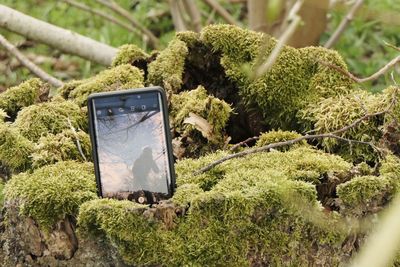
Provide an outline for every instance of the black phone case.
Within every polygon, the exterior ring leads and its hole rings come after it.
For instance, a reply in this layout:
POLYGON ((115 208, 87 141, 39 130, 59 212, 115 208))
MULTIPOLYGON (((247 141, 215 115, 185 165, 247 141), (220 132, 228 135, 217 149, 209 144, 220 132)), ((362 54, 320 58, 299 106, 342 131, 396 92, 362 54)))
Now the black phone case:
MULTIPOLYGON (((165 127, 166 145, 167 146, 168 162, 170 170, 170 180, 169 197, 173 197, 172 196, 175 190, 175 174, 173 158, 172 146, 172 142, 169 124, 168 109, 166 95, 164 90, 160 87, 147 87, 143 88, 139 88, 108 92, 100 93, 94 93, 89 95, 87 105, 88 107, 89 131, 92 147, 92 152, 95 171, 96 180, 98 191, 98 196, 103 197, 102 191, 100 174, 98 158, 97 149, 96 136, 94 122, 94 118, 92 100, 100 98, 105 98, 111 96, 127 95, 143 93, 148 92, 158 92, 161 94, 162 104, 162 109, 160 110, 162 113, 165 127)), ((145 195, 150 192, 144 192, 145 195)))

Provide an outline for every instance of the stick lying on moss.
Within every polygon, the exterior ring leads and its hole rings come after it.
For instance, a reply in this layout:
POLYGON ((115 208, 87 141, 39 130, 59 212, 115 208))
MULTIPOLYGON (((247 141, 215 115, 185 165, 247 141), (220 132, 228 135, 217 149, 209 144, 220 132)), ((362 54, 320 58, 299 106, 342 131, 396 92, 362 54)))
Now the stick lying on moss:
POLYGON ((273 143, 261 147, 249 149, 244 151, 232 154, 215 161, 208 165, 195 172, 194 171, 194 175, 198 175, 205 172, 222 163, 226 161, 234 158, 243 157, 252 154, 260 152, 266 152, 272 149, 280 147, 294 144, 300 142, 304 140, 308 140, 326 138, 333 138, 339 140, 345 141, 351 143, 365 144, 370 146, 380 154, 381 154, 381 149, 376 146, 371 142, 367 142, 345 138, 338 135, 347 131, 355 127, 364 121, 370 118, 378 116, 389 113, 397 101, 396 95, 399 90, 399 86, 396 86, 396 90, 394 91, 392 100, 388 106, 385 110, 373 113, 367 113, 363 116, 356 120, 350 124, 339 129, 328 133, 310 135, 306 135, 286 141, 273 143))

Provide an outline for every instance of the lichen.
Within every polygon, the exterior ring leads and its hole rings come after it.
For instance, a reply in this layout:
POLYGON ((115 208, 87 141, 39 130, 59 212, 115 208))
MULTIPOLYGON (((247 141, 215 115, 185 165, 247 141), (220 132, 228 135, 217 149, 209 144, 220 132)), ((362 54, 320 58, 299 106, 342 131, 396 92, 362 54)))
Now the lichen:
POLYGON ((161 86, 167 91, 171 93, 177 93, 181 87, 182 83, 182 75, 183 77, 185 59, 188 53, 188 49, 185 43, 177 39, 173 39, 169 44, 167 48, 160 52, 156 59, 148 65, 148 74, 147 83, 149 84, 161 86))
POLYGON ((82 84, 77 83, 74 89, 70 90, 70 88, 66 87, 63 89, 64 95, 69 91, 68 98, 72 98, 80 106, 85 106, 87 103, 87 98, 91 93, 111 91, 126 89, 144 87, 143 75, 142 71, 135 67, 128 64, 123 64, 103 71, 93 77, 86 80, 82 84))
POLYGON ((88 134, 80 130, 75 132, 71 129, 67 129, 60 133, 56 134, 49 134, 40 138, 34 148, 33 152, 31 156, 32 160, 32 167, 37 168, 46 165, 52 164, 61 161, 73 160, 82 161, 91 159, 91 148, 90 139, 88 134), (81 153, 78 148, 78 141, 81 151, 81 153))
MULTIPOLYGON (((260 147, 268 145, 274 143, 283 142, 301 137, 302 136, 298 133, 294 131, 273 130, 268 132, 262 133, 256 143, 256 146, 260 147)), ((285 151, 291 148, 296 147, 303 145, 307 145, 307 142, 304 140, 292 145, 287 145, 280 147, 276 148, 281 151, 285 151)))
POLYGON ((284 130, 299 128, 296 113, 309 104, 317 102, 320 98, 342 94, 352 89, 352 83, 350 79, 337 73, 337 71, 319 64, 317 60, 323 60, 347 69, 343 59, 335 52, 322 48, 296 49, 288 46, 284 47, 273 66, 261 77, 254 79, 247 73, 246 69, 255 69, 262 61, 266 59, 278 42, 272 37, 233 26, 227 25, 212 25, 204 28, 201 34, 201 40, 213 50, 222 53, 221 63, 228 78, 236 82, 240 89, 239 93, 247 107, 259 109, 265 119, 265 123, 273 128, 280 128, 284 130))
POLYGON ((22 135, 32 141, 36 142, 41 137, 50 133, 55 134, 62 132, 64 130, 73 128, 87 130, 87 121, 86 117, 78 106, 72 101, 67 101, 55 101, 42 103, 23 108, 19 113, 13 125, 18 128, 22 135))
MULTIPOLYGON (((305 121, 303 125, 307 125, 306 130, 313 130, 317 133, 328 133, 342 128, 351 124, 363 116, 367 113, 371 114, 385 109, 385 101, 383 101, 381 95, 374 95, 362 90, 358 90, 353 93, 326 98, 303 109, 301 113, 302 120, 305 121)), ((376 153, 371 146, 363 144, 352 144, 334 139, 325 138, 320 140, 322 145, 329 152, 337 153, 348 160, 357 161, 376 161, 376 153)), ((339 136, 354 140, 369 142, 375 142, 379 140, 381 136, 381 132, 380 127, 383 122, 383 115, 370 118, 362 122, 355 127, 349 129, 339 136)))
POLYGON ((37 78, 33 78, 24 82, 17 86, 9 88, 4 92, 0 94, 0 109, 3 109, 10 117, 14 117, 21 108, 26 107, 35 103, 39 101, 39 96, 43 93, 46 88, 46 86, 41 80, 37 78))
POLYGON ((79 163, 71 161, 64 161, 37 169, 32 173, 22 173, 15 176, 5 185, 5 201, 18 201, 20 214, 24 216, 29 216, 36 220, 43 229, 49 229, 59 220, 65 218, 66 215, 74 216, 78 213, 78 209, 81 204, 97 197, 96 192, 96 185, 93 170, 93 165, 88 163, 79 163))
POLYGON ((140 60, 144 60, 148 58, 149 57, 147 53, 146 53, 141 49, 135 45, 133 44, 127 44, 120 47, 119 48, 117 54, 113 60, 112 65, 112 67, 125 64, 131 64, 136 61, 140 60))
POLYGON ((17 172, 27 170, 31 165, 31 160, 30 156, 33 150, 34 144, 26 138, 20 134, 20 132, 14 127, 10 126, 10 124, 0 123, 0 161, 10 168, 12 172, 17 172))

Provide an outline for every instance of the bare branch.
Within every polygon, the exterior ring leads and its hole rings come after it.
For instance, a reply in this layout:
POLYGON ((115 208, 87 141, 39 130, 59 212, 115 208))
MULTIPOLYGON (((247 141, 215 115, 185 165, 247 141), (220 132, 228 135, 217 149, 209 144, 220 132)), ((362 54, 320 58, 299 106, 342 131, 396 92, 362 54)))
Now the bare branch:
POLYGON ((389 47, 394 49, 400 52, 400 47, 398 47, 385 41, 384 40, 384 44, 389 47))
POLYGON ((105 0, 95 0, 99 3, 109 8, 109 9, 125 18, 131 23, 133 27, 137 28, 137 29, 149 38, 149 42, 155 47, 157 47, 159 43, 159 41, 157 37, 149 30, 143 26, 137 21, 133 18, 129 12, 112 0, 111 1, 105 0))
POLYGON ((0 45, 4 47, 9 53, 13 55, 27 68, 34 74, 38 77, 56 87, 60 87, 60 86, 64 85, 64 83, 56 78, 50 75, 44 71, 38 66, 35 64, 24 55, 14 46, 9 42, 7 40, 4 36, 0 34, 0 45))
POLYGON ((177 0, 169 0, 169 3, 171 14, 175 29, 175 31, 179 32, 182 31, 186 31, 187 29, 187 28, 183 19, 177 0))
POLYGON ((80 56, 81 57, 103 65, 111 65, 112 60, 117 53, 117 49, 108 45, 99 42, 71 31, 67 30, 29 16, 8 7, 0 4, 0 27, 24 36, 30 39, 43 43, 67 53, 80 56))
POLYGON ((368 77, 364 78, 359 78, 354 75, 346 70, 343 69, 336 65, 326 62, 322 61, 318 61, 319 63, 323 65, 331 68, 339 72, 353 80, 353 81, 358 83, 362 83, 375 80, 379 78, 380 76, 384 74, 391 68, 400 62, 400 56, 397 56, 397 57, 393 59, 379 70, 375 73, 368 77))
POLYGON ((334 46, 335 44, 339 39, 341 35, 344 31, 348 25, 354 18, 354 16, 357 11, 362 5, 364 1, 365 0, 357 0, 341 22, 338 27, 324 46, 326 48, 330 48, 334 46))
POLYGON ((220 5, 217 1, 213 0, 204 0, 204 2, 217 12, 224 20, 230 24, 240 26, 240 23, 235 20, 224 7, 220 5))
POLYGON ((393 95, 392 101, 385 110, 378 112, 374 113, 366 114, 345 127, 339 129, 328 133, 309 135, 305 135, 291 140, 274 143, 269 144, 265 146, 250 149, 240 152, 229 155, 211 163, 204 167, 194 173, 194 175, 198 175, 205 172, 226 161, 235 158, 243 157, 251 154, 270 151, 272 149, 284 146, 291 145, 306 140, 320 139, 327 138, 331 138, 339 140, 348 142, 351 144, 355 143, 368 145, 375 149, 380 155, 382 151, 371 142, 367 142, 355 140, 350 139, 342 137, 338 135, 351 129, 355 127, 362 122, 369 119, 369 118, 379 116, 388 113, 392 109, 396 102, 397 89, 393 95))
POLYGON ((196 32, 200 32, 202 28, 201 21, 201 15, 199 10, 197 6, 195 1, 187 0, 183 0, 183 3, 187 12, 191 18, 194 29, 196 32))
POLYGON ((73 0, 60 0, 70 5, 87 12, 94 14, 107 20, 128 30, 136 34, 140 34, 137 29, 126 23, 110 15, 99 10, 93 8, 81 3, 77 2, 73 0))
POLYGON ((252 141, 258 140, 259 138, 259 136, 255 136, 253 137, 247 138, 247 139, 236 144, 231 147, 230 150, 233 151, 237 148, 244 145, 248 145, 246 144, 252 141))

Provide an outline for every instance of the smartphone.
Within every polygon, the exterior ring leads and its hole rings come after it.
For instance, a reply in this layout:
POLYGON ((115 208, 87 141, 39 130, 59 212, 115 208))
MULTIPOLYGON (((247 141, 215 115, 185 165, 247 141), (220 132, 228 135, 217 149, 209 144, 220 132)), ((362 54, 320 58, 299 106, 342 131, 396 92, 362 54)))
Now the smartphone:
POLYGON ((148 87, 117 91, 91 94, 88 98, 88 108, 89 126, 98 191, 101 197, 132 200, 142 204, 152 204, 171 197, 174 191, 175 183, 172 148, 165 91, 160 87, 148 87))

